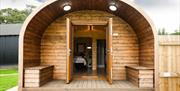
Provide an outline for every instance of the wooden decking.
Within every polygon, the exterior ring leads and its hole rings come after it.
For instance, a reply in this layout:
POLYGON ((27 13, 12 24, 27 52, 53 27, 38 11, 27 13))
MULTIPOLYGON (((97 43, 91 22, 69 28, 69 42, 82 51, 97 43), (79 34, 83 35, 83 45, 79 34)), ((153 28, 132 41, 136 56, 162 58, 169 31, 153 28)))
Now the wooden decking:
POLYGON ((39 88, 23 88, 23 91, 154 91, 154 89, 152 88, 139 88, 128 81, 113 81, 113 84, 111 85, 105 80, 74 80, 69 84, 65 84, 65 81, 59 80, 54 80, 46 84, 39 88))

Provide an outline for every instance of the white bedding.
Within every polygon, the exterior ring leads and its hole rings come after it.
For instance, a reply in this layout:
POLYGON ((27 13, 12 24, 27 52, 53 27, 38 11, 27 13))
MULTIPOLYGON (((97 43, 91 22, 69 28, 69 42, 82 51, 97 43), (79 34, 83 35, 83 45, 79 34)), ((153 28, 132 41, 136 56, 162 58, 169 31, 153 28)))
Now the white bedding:
POLYGON ((85 58, 84 58, 80 56, 74 58, 74 63, 83 63, 85 66, 87 64, 85 58))

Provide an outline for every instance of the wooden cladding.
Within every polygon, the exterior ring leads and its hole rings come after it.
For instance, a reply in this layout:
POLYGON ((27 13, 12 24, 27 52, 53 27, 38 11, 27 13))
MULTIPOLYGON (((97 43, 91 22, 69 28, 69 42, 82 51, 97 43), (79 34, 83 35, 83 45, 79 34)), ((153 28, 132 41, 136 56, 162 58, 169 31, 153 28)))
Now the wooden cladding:
POLYGON ((43 35, 42 39, 41 40, 41 65, 54 65, 53 76, 54 79, 64 79, 65 81, 66 77, 66 46, 67 46, 66 43, 66 25, 65 21, 66 19, 62 17, 55 21, 48 27, 43 35), (59 22, 58 20, 59 20, 61 21, 59 22), (61 22, 62 19, 63 22, 61 22))
POLYGON ((40 65, 40 49, 41 37, 36 33, 30 32, 32 31, 28 31, 25 33, 24 46, 23 45, 24 49, 23 51, 24 51, 23 57, 24 55, 24 60, 23 58, 24 62, 23 63, 25 67, 28 67, 40 65))
MULTIPOLYGON (((109 17, 113 17, 113 22, 112 27, 113 25, 113 31, 111 31, 119 34, 119 35, 113 37, 112 42, 113 59, 112 68, 113 72, 112 73, 112 79, 117 80, 125 80, 126 78, 125 66, 134 65, 138 65, 139 53, 138 55, 139 51, 138 40, 135 33, 131 27, 124 21, 120 18, 105 12, 97 11, 80 11, 71 13, 59 18, 55 21, 48 27, 43 35, 41 42, 41 64, 44 65, 54 65, 54 79, 65 79, 66 75, 66 38, 66 34, 65 17, 69 17, 70 18, 72 22, 76 22, 81 21, 81 22, 92 21, 100 22, 104 21, 108 22, 109 17)), ((93 60, 96 60, 96 56, 94 56, 93 60)), ((95 63, 93 63, 95 66, 96 62, 97 61, 92 61, 95 63)), ((78 35, 81 36, 83 35, 78 35)))

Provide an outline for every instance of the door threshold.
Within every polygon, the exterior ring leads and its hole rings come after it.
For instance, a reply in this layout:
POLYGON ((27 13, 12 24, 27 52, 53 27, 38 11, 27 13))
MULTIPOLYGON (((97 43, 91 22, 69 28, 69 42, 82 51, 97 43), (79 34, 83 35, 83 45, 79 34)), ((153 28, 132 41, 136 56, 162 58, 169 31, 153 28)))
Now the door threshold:
POLYGON ((106 80, 105 77, 100 76, 102 77, 98 76, 80 76, 78 77, 74 77, 73 80, 106 80))

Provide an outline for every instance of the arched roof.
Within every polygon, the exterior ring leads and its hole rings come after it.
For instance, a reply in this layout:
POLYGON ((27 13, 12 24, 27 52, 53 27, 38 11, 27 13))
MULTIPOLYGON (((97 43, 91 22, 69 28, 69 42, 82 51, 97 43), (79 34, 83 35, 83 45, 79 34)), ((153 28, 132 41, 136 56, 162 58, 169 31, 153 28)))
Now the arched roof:
POLYGON ((49 0, 42 5, 42 6, 37 9, 32 13, 30 15, 25 21, 21 30, 20 36, 24 36, 26 30, 34 30, 38 31, 43 34, 43 32, 47 27, 50 23, 51 23, 57 18, 64 15, 64 14, 76 11, 83 10, 96 10, 105 11, 120 17, 125 20, 125 21, 131 25, 137 34, 137 35, 142 32, 140 31, 146 31, 144 30, 151 32, 151 34, 152 36, 156 34, 155 31, 154 25, 153 24, 149 17, 139 8, 133 3, 128 0, 49 0), (118 10, 114 12, 110 11, 108 7, 111 3, 115 3, 115 4, 118 8, 118 10), (72 8, 71 10, 67 12, 63 10, 63 5, 65 4, 67 3, 71 4, 72 8))

